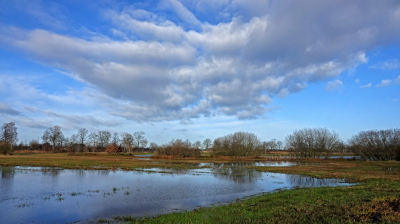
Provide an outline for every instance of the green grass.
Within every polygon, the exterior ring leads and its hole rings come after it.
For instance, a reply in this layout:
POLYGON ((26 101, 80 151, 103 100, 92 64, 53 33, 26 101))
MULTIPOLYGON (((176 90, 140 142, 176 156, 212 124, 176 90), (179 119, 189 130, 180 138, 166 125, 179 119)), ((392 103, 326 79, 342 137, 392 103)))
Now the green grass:
POLYGON ((113 169, 134 170, 140 168, 179 168, 186 169, 199 168, 195 165, 200 161, 192 160, 186 160, 182 161, 178 160, 153 159, 145 160, 134 160, 132 156, 118 155, 120 156, 110 155, 103 153, 73 154, 69 155, 65 153, 49 153, 47 154, 41 153, 39 154, 24 154, 4 155, 0 155, 0 166, 25 166, 48 167, 59 167, 67 169, 99 169, 103 170, 108 169, 113 169))
MULTIPOLYGON (((372 208, 374 197, 384 201, 393 197, 399 198, 400 194, 398 190, 400 187, 400 183, 382 183, 379 181, 369 181, 361 186, 349 187, 335 187, 309 188, 281 191, 263 195, 227 205, 205 208, 201 208, 197 210, 181 213, 176 213, 157 216, 156 218, 136 219, 129 217, 121 217, 120 220, 130 221, 130 223, 343 223, 372 222, 379 216, 372 208), (375 190, 378 186, 379 190, 375 190)), ((400 222, 399 216, 389 214, 377 221, 391 220, 400 222)))
POLYGON ((325 161, 312 166, 274 167, 252 167, 264 171, 300 174, 323 178, 327 177, 346 178, 351 182, 361 182, 355 186, 308 188, 278 191, 255 197, 227 205, 203 208, 191 211, 161 215, 154 218, 137 219, 130 217, 119 217, 119 219, 132 223, 400 223, 400 162, 374 162, 337 160, 333 161, 325 161))

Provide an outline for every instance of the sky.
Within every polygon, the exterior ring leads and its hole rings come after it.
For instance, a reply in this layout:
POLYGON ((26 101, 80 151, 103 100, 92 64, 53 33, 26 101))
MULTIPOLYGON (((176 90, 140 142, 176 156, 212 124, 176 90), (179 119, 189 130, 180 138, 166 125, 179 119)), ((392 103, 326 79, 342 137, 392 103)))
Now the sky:
POLYGON ((0 0, 0 123, 16 122, 19 140, 39 139, 47 128, 58 125, 66 136, 76 133, 79 128, 86 128, 90 131, 108 130, 119 133, 144 131, 148 140, 159 144, 175 139, 203 140, 207 138, 213 139, 238 131, 253 132, 263 141, 273 139, 282 140, 297 129, 322 127, 337 132, 344 142, 362 130, 400 128, 400 1, 394 0, 379 1, 367 0, 344 1, 328 0, 324 1, 310 0, 297 1, 283 0, 164 0, 156 1, 90 0, 86 1, 70 0, 57 1, 45 0, 0 0))

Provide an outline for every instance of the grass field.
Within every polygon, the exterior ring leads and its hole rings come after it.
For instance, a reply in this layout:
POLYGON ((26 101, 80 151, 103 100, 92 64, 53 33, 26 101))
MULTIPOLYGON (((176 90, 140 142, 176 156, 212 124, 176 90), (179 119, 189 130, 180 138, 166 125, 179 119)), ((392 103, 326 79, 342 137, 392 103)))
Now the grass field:
MULTIPOLYGON (((124 154, 112 155, 105 153, 86 153, 78 154, 56 153, 16 153, 12 155, 0 155, 0 166, 35 166, 58 167, 69 169, 116 169, 133 170, 139 168, 198 168, 198 163, 212 162, 216 163, 245 161, 249 162, 254 161, 263 161, 276 160, 279 158, 262 158, 240 157, 211 157, 207 155, 195 158, 178 158, 170 156, 165 156, 159 159, 151 158, 145 158, 149 160, 139 160, 133 156, 124 154)), ((135 155, 152 154, 150 153, 139 153, 135 155)), ((286 161, 290 159, 282 159, 286 161)))
MULTIPOLYGON (((400 162, 392 161, 364 161, 337 159, 332 160, 308 159, 302 161, 314 164, 312 165, 281 167, 260 167, 248 166, 249 169, 255 169, 262 172, 272 172, 298 174, 322 178, 344 178, 350 182, 359 183, 353 186, 337 187, 305 188, 279 191, 258 196, 221 206, 201 208, 196 210, 180 213, 161 215, 153 218, 139 219, 128 217, 118 217, 120 221, 135 223, 400 223, 400 162)), ((218 158, 204 157, 188 159, 164 159, 134 160, 132 156, 110 155, 105 154, 87 155, 45 154, 20 154, 9 156, 0 156, 0 165, 56 166, 65 168, 84 169, 115 169, 119 168, 129 170, 140 168, 160 167, 164 168, 197 168, 196 164, 200 162, 224 162, 239 161, 244 158, 232 158, 222 157, 218 158)), ((248 157, 245 161, 252 161, 248 157)))

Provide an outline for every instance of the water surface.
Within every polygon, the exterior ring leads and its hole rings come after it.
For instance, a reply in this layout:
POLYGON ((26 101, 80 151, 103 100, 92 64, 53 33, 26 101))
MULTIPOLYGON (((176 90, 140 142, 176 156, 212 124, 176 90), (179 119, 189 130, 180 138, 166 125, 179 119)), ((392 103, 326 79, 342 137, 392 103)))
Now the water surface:
POLYGON ((72 222, 80 220, 92 220, 102 218, 111 218, 117 215, 147 216, 177 211, 190 210, 200 206, 207 206, 212 204, 229 202, 236 199, 284 188, 305 187, 334 186, 347 185, 344 180, 336 179, 318 179, 304 176, 261 172, 243 168, 243 164, 233 163, 231 164, 212 164, 212 168, 188 170, 168 169, 145 169, 141 171, 82 170, 69 170, 56 168, 34 167, 0 167, 1 174, 0 185, 0 223, 59 223, 72 222))

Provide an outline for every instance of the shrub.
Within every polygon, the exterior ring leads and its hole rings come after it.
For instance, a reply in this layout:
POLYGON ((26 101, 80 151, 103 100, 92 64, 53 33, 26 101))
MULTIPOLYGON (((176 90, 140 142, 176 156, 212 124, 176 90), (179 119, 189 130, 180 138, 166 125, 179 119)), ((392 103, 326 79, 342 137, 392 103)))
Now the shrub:
POLYGON ((214 140, 213 148, 211 148, 211 155, 216 156, 257 156, 261 155, 262 151, 262 145, 260 141, 256 135, 252 133, 244 132, 236 132, 236 133, 221 137, 214 140))
POLYGON ((4 155, 8 154, 6 153, 11 153, 12 151, 11 144, 4 140, 0 141, 0 153, 4 155))
POLYGON ((116 143, 111 143, 113 144, 108 144, 106 147, 106 152, 111 154, 112 153, 118 153, 122 152, 122 147, 117 145, 116 143))
POLYGON ((29 144, 30 150, 38 150, 40 149, 40 145, 38 141, 36 140, 31 140, 29 144))
POLYGON ((386 130, 382 130, 378 131, 376 130, 364 131, 360 132, 352 137, 349 141, 350 148, 352 152, 364 159, 375 160, 400 160, 400 129, 390 129, 386 130))
POLYGON ((156 153, 158 155, 168 156, 189 157, 199 157, 201 154, 200 149, 191 147, 191 146, 190 142, 177 139, 178 140, 173 140, 168 144, 158 147, 157 146, 156 153))
POLYGON ((319 158, 325 155, 325 158, 329 157, 331 153, 341 147, 341 142, 338 134, 325 128, 307 128, 295 131, 290 135, 286 137, 286 146, 290 151, 295 153, 296 157, 307 158, 319 158))

